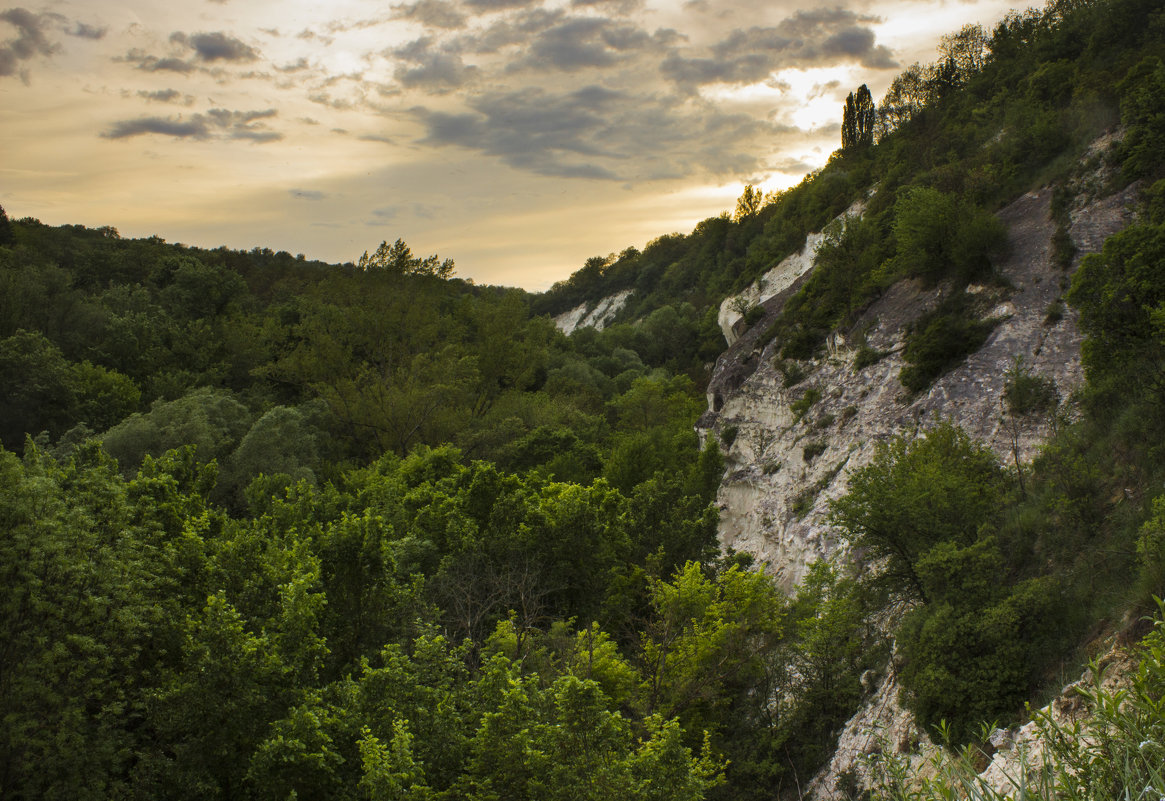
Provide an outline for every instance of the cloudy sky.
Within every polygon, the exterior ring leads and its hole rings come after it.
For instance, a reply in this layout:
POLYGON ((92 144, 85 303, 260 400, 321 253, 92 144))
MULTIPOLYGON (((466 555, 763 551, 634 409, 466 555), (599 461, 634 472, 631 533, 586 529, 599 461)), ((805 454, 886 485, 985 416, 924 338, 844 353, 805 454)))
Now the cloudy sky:
POLYGON ((0 1, 0 203, 12 218, 31 216, 50 224, 113 225, 125 236, 150 236, 199 246, 268 247, 329 261, 354 260, 383 241, 403 237, 417 253, 452 257, 464 278, 542 289, 581 266, 587 257, 620 251, 731 208, 746 182, 782 189, 823 163, 839 143, 840 107, 847 93, 866 82, 878 99, 902 66, 934 59, 938 37, 968 22, 994 23, 1015 0, 841 0, 842 5, 815 5, 809 0, 436 0, 32 0, 8 8, 0 1))

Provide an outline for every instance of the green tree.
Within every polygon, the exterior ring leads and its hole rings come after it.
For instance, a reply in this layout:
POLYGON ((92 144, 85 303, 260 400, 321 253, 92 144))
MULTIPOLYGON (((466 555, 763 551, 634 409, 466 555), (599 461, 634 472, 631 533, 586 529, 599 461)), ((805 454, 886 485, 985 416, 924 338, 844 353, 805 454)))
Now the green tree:
POLYGON ((15 242, 15 236, 8 217, 2 206, 0 206, 0 246, 12 246, 15 242))
POLYGON ((744 189, 742 195, 738 198, 734 214, 734 219, 738 222, 750 217, 755 214, 760 210, 763 200, 763 193, 751 184, 747 184, 744 189))
POLYGON ((877 115, 875 106, 868 87, 863 83, 855 93, 851 92, 847 97, 843 111, 842 134, 842 150, 849 150, 872 143, 877 115))
POLYGON ((0 444, 11 450, 22 449, 26 435, 36 435, 45 430, 54 438, 69 427, 76 401, 75 374, 60 350, 41 333, 34 331, 20 331, 0 342, 0 419, 0 444))
POLYGON ((455 268, 452 258, 441 260, 435 255, 422 258, 415 257, 402 239, 398 238, 391 246, 385 241, 370 255, 367 251, 359 258, 357 269, 364 271, 383 271, 390 274, 403 275, 432 276, 442 279, 452 278, 455 268))
POLYGON ((1142 224, 1132 226, 1106 240, 1102 253, 1087 256, 1074 276, 1067 300, 1080 311, 1080 326, 1086 337, 1081 356, 1090 378, 1097 383, 1115 381, 1121 384, 1145 387, 1159 387, 1165 367, 1165 225, 1142 224))
POLYGON ((830 519, 844 537, 864 552, 867 562, 885 562, 882 577, 894 590, 927 603, 930 595, 918 572, 918 561, 933 547, 945 541, 963 545, 973 544, 981 529, 991 526, 997 518, 1005 488, 1005 475, 993 453, 951 423, 944 423, 917 439, 905 434, 878 446, 872 462, 851 474, 847 494, 831 504, 830 519))

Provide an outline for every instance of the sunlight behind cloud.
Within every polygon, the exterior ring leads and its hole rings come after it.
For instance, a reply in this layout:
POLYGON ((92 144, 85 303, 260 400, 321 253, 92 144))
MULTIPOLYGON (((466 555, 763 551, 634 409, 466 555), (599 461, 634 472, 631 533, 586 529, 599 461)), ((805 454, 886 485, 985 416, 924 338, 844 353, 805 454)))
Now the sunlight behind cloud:
MULTIPOLYGON (((43 47, 22 47, 9 75, 0 75, 1 203, 14 214, 38 216, 46 222, 102 224, 202 245, 267 246, 331 260, 351 260, 377 238, 402 237, 422 250, 442 252, 480 281, 519 280, 526 286, 548 286, 597 253, 619 250, 732 208, 745 182, 782 189, 825 162, 836 147, 844 95, 866 82, 879 98, 900 66, 932 57, 938 36, 976 18, 989 23, 1002 12, 1000 0, 932 6, 897 2, 823 8, 788 0, 758 6, 733 0, 718 3, 422 0, 396 3, 379 0, 246 0, 178 5, 160 0, 26 0, 43 47)), ((21 33, 0 22, 0 45, 21 33)))

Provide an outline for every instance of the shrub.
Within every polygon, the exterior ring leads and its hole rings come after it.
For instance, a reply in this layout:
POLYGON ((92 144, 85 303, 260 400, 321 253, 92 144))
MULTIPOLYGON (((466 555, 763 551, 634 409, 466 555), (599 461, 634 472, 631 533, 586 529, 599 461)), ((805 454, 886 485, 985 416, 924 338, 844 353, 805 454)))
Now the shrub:
POLYGON ((908 365, 902 369, 899 376, 903 386, 914 395, 928 387, 938 378, 961 363, 966 357, 981 347, 996 324, 995 320, 979 320, 970 311, 964 295, 960 294, 924 316, 913 325, 903 353, 908 365))
POLYGON ((882 351, 871 347, 867 344, 862 344, 855 353, 854 362, 854 369, 859 371, 878 362, 888 354, 888 351, 882 351))
POLYGON ((807 375, 807 371, 796 360, 778 359, 774 362, 774 367, 783 376, 783 387, 789 388, 801 382, 807 375))
POLYGON ((805 445, 803 449, 803 458, 806 463, 810 462, 825 451, 828 447, 826 442, 818 440, 819 441, 813 441, 805 445))
POLYGON ((1047 377, 1032 373, 1024 368, 1021 359, 1017 359, 1014 365, 1007 373, 1007 381, 1004 391, 1004 398, 1010 414, 1021 417, 1048 411, 1058 403, 1058 395, 1054 381, 1047 377))
POLYGON ((790 408, 794 415, 794 419, 799 422, 804 416, 817 402, 821 400, 822 394, 818 388, 810 386, 800 398, 792 403, 790 408))
POLYGON ((739 432, 738 426, 734 425, 730 425, 723 428, 720 433, 720 437, 721 441, 726 448, 731 446, 735 441, 739 432))

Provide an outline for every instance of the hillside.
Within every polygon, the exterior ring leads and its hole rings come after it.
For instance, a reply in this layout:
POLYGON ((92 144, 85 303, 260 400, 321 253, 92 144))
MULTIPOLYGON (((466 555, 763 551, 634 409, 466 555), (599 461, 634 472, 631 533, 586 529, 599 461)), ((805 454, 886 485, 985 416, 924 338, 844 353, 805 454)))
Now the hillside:
MULTIPOLYGON (((269 251, 206 250, 0 215, 0 579, 9 590, 0 608, 0 796, 15 798, 789 798, 908 797, 886 771, 917 772, 940 740, 992 753, 980 724, 993 722, 1025 742, 1039 736, 1024 703, 1044 704, 1110 642, 1134 643, 1165 584, 1165 408, 1161 400, 1165 282, 1165 13, 1150 0, 1063 0, 944 38, 938 62, 908 68, 825 168, 778 197, 745 192, 736 211, 586 265, 544 295, 458 280, 452 261, 386 242, 355 264, 324 265, 269 251)), ((1126 780, 1160 788, 1132 762, 1126 780)))

